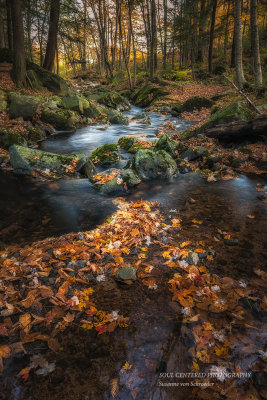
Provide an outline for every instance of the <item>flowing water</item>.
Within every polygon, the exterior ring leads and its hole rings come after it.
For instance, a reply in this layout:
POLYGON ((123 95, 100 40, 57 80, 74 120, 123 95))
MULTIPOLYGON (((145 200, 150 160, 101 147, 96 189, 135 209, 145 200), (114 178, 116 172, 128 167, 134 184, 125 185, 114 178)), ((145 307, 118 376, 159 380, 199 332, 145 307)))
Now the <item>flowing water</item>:
MULTIPOLYGON (((121 389, 117 399, 173 400, 187 399, 187 394, 181 389, 168 392, 157 385, 159 372, 172 371, 186 371, 186 346, 179 339, 181 335, 176 306, 171 302, 170 293, 166 287, 159 293, 148 293, 142 285, 129 286, 123 293, 113 280, 100 284, 103 307, 111 301, 115 309, 126 309, 134 327, 131 331, 117 330, 115 337, 102 335, 90 340, 82 337, 83 333, 75 330, 64 333, 63 350, 57 357, 57 371, 47 381, 39 377, 31 381, 29 386, 22 390, 13 384, 12 377, 27 364, 17 359, 12 361, 5 376, 8 389, 0 398, 21 400, 32 399, 71 399, 91 400, 112 399, 109 388, 111 379, 119 375, 119 383, 125 389, 121 389), (131 375, 120 369, 123 362, 130 360, 134 365, 131 375)), ((264 183, 258 179, 241 176, 233 181, 206 183, 198 174, 191 173, 177 176, 171 183, 158 181, 139 184, 128 197, 129 200, 143 199, 157 201, 167 210, 177 209, 182 214, 183 240, 191 239, 208 241, 217 234, 217 230, 235 233, 239 241, 238 245, 227 249, 219 244, 216 249, 217 254, 214 271, 235 277, 250 277, 253 267, 263 268, 267 245, 266 234, 266 209, 262 194, 256 190, 256 183, 264 183), (192 234, 192 219, 203 220, 202 224, 192 234), (251 214, 254 218, 250 219, 246 216, 251 214)), ((99 195, 87 179, 62 179, 54 183, 32 182, 29 178, 0 173, 0 184, 3 189, 0 200, 1 234, 3 243, 26 243, 49 236, 73 231, 88 230, 105 220, 116 208, 110 198, 99 195)), ((95 148, 105 143, 116 143, 121 136, 130 135, 142 135, 154 138, 158 127, 169 118, 178 130, 185 130, 190 123, 155 113, 150 113, 151 125, 145 125, 138 122, 132 122, 127 126, 112 125, 110 126, 96 125, 80 129, 73 133, 58 134, 43 142, 41 149, 60 154, 82 151, 89 155, 95 148)), ((142 110, 133 107, 128 116, 132 118, 142 110)))

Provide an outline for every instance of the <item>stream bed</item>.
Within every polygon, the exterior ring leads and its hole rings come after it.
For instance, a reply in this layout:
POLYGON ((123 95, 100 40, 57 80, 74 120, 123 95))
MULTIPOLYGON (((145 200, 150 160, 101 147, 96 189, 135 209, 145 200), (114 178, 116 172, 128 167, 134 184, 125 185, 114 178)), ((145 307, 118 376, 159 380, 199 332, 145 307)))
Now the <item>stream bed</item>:
MULTIPOLYGON (((0 400, 45 400, 49 399, 88 400, 112 399, 110 386, 113 379, 118 379, 122 388, 116 398, 123 400, 168 400, 189 398, 190 389, 174 388, 167 390, 159 386, 159 375, 167 371, 188 371, 186 352, 189 345, 180 340, 182 335, 180 322, 177 316, 180 307, 171 301, 171 296, 166 283, 170 277, 166 276, 160 292, 148 291, 142 284, 118 288, 113 279, 99 284, 101 306, 108 308, 111 301, 114 308, 126 313, 132 322, 130 330, 119 330, 109 335, 94 336, 74 326, 63 334, 60 353, 48 355, 51 361, 56 357, 57 370, 49 377, 36 377, 23 387, 16 383, 16 375, 29 361, 30 354, 36 354, 36 349, 29 346, 28 355, 11 360, 4 375, 5 389, 0 395, 0 400), (130 375, 120 368, 128 359, 134 365, 130 375)), ((255 267, 263 270, 266 257, 267 240, 266 233, 266 206, 261 192, 257 191, 256 183, 265 183, 258 178, 240 177, 234 180, 208 183, 197 173, 181 174, 171 182, 156 181, 139 184, 126 199, 135 201, 140 199, 159 202, 166 212, 172 213, 174 209, 181 213, 182 223, 182 240, 207 241, 216 236, 218 230, 235 233, 239 244, 231 248, 214 241, 216 256, 213 272, 236 278, 249 279, 255 267), (203 223, 194 229, 191 222, 196 219, 203 223)), ((9 244, 24 244, 50 236, 56 236, 66 232, 89 230, 102 222, 117 209, 111 198, 105 197, 96 192, 87 179, 62 179, 56 182, 32 182, 29 178, 0 173, 0 184, 3 189, 0 200, 1 242, 9 244)), ((180 130, 186 129, 190 123, 154 113, 150 114, 151 126, 133 122, 126 126, 113 125, 108 127, 97 125, 80 129, 73 133, 55 135, 42 143, 41 149, 60 154, 82 151, 88 154, 103 143, 116 143, 122 135, 144 135, 152 138, 161 124, 168 118, 180 130)), ((142 110, 134 107, 127 115, 132 118, 142 110)))

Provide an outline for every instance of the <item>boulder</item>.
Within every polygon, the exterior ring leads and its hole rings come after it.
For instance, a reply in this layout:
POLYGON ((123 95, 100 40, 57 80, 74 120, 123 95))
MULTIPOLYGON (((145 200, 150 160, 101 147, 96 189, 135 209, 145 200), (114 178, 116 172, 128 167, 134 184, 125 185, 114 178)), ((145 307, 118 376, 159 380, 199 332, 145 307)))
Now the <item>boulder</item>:
POLYGON ((147 113, 143 112, 144 113, 140 113, 136 115, 133 119, 133 120, 137 120, 139 123, 147 125, 151 125, 151 121, 149 115, 147 113))
POLYGON ((146 180, 160 178, 165 178, 170 179, 177 171, 177 167, 176 163, 170 155, 166 151, 162 150, 155 151, 147 149, 140 149, 136 154, 134 160, 135 169, 139 178, 146 180))
POLYGON ((119 146, 115 144, 104 144, 93 151, 90 157, 90 159, 94 164, 99 165, 108 165, 116 163, 120 160, 120 155, 119 146))
POLYGON ((124 136, 119 139, 118 144, 121 148, 125 150, 129 150, 129 149, 138 139, 138 137, 132 136, 124 136))
POLYGON ((41 81, 39 79, 35 71, 31 69, 27 71, 27 77, 29 81, 31 87, 34 89, 41 90, 39 91, 44 90, 44 86, 43 86, 41 81))
POLYGON ((110 108, 112 108, 118 111, 125 111, 130 110, 131 107, 129 101, 125 98, 119 93, 114 91, 109 91, 111 92, 106 92, 98 96, 97 100, 99 103, 104 105, 110 108))
POLYGON ((60 96, 66 96, 69 92, 70 94, 70 90, 65 80, 58 75, 50 72, 44 69, 36 64, 31 62, 27 62, 27 70, 31 70, 34 71, 38 79, 41 83, 41 85, 48 89, 50 91, 60 96))
POLYGON ((38 104, 40 103, 40 99, 36 96, 27 96, 21 95, 14 93, 10 93, 8 97, 10 118, 15 119, 21 117, 25 120, 32 120, 33 117, 37 110, 38 104))
POLYGON ((77 124, 79 124, 80 120, 80 116, 77 112, 70 110, 57 109, 53 111, 47 108, 46 108, 42 110, 41 119, 43 122, 51 124, 55 129, 60 131, 65 130, 73 130, 77 124))
POLYGON ((56 96, 47 96, 49 97, 45 97, 42 103, 42 107, 43 109, 47 108, 51 110, 55 111, 59 108, 61 108, 63 107, 62 100, 60 97, 56 96))
POLYGON ((193 147, 188 148, 182 155, 183 160, 184 159, 186 159, 190 162, 200 158, 204 156, 208 156, 208 152, 205 147, 199 146, 195 147, 197 148, 191 148, 193 147))
POLYGON ((88 103, 86 106, 84 103, 83 108, 83 112, 84 116, 89 118, 96 119, 100 119, 106 121, 107 121, 106 113, 106 109, 94 101, 85 99, 88 103))
POLYGON ((23 146, 27 144, 26 140, 23 134, 16 131, 8 127, 0 127, 0 147, 6 149, 8 149, 11 145, 16 144, 21 145, 23 146))
POLYGON ((105 112, 107 113, 107 117, 111 124, 115 124, 128 125, 129 123, 129 121, 127 117, 120 112, 116 110, 112 109, 106 109, 105 112))
POLYGON ((176 152, 175 152, 177 145, 177 144, 174 140, 170 139, 168 135, 167 134, 163 134, 157 142, 155 146, 155 149, 160 150, 164 150, 174 158, 176 157, 176 152))
POLYGON ((15 173, 20 174, 30 174, 36 169, 56 171, 57 173, 64 174, 67 172, 65 166, 68 165, 77 159, 76 166, 76 172, 84 165, 86 161, 86 157, 84 153, 69 154, 65 155, 60 155, 46 152, 17 145, 12 145, 9 150, 10 156, 10 162, 13 168, 15 173))
POLYGON ((194 96, 183 103, 174 105, 172 108, 172 112, 176 115, 178 114, 178 115, 184 112, 190 112, 195 110, 199 110, 202 108, 210 108, 214 103, 214 101, 203 97, 194 96))
POLYGON ((96 171, 95 167, 93 163, 90 159, 91 158, 87 158, 86 162, 85 163, 78 172, 90 179, 91 178, 95 175, 96 171))
POLYGON ((168 92, 164 91, 162 88, 156 87, 149 83, 148 83, 143 86, 135 91, 130 95, 131 100, 133 101, 134 105, 141 107, 147 107, 151 105, 154 102, 168 95, 168 92))
POLYGON ((69 95, 62 98, 62 104, 65 109, 68 109, 79 112, 81 114, 83 114, 85 109, 89 108, 89 103, 87 99, 80 95, 76 94, 72 95, 69 95))
POLYGON ((210 119, 205 124, 193 131, 195 133, 200 133, 210 129, 221 125, 235 122, 240 121, 249 121, 253 119, 254 115, 252 111, 243 101, 238 100, 222 108, 213 114, 212 114, 210 119))
MULTIPOLYGON (((139 179, 134 171, 130 169, 123 170, 115 169, 109 169, 100 174, 104 178, 108 177, 112 178, 101 184, 99 181, 94 183, 95 188, 105 195, 121 195, 126 193, 128 188, 134 187, 140 183, 140 179, 139 179)), ((94 182, 94 178, 92 178, 93 183, 94 182)))

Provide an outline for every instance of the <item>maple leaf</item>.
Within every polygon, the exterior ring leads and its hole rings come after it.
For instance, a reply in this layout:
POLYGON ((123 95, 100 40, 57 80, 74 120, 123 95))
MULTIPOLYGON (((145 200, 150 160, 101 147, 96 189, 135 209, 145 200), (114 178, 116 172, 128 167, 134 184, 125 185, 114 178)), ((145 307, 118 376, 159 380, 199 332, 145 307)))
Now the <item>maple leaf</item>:
POLYGON ((122 368, 125 370, 130 370, 131 369, 133 365, 131 364, 127 361, 126 361, 122 368))

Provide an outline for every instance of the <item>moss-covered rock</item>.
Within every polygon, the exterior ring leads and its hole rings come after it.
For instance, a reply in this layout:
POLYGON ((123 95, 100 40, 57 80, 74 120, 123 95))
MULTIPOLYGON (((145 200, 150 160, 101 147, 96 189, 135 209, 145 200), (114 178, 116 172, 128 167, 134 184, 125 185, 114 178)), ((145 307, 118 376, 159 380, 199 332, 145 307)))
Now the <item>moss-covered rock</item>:
POLYGON ((166 151, 162 150, 155 151, 147 149, 140 149, 136 154, 134 160, 135 169, 139 178, 145 180, 160 178, 165 178, 170 179, 177 171, 177 167, 176 163, 170 155, 166 151))
POLYGON ((195 130, 191 135, 194 134, 203 132, 206 130, 214 127, 220 125, 238 121, 248 121, 253 119, 254 115, 252 111, 243 101, 238 100, 226 106, 215 112, 205 124, 195 130))
POLYGON ((40 91, 45 89, 37 75, 35 71, 31 69, 27 71, 27 77, 30 83, 30 86, 34 89, 40 90, 40 91))
POLYGON ((38 105, 40 102, 40 98, 37 96, 26 96, 11 92, 8 97, 9 109, 10 118, 17 118, 21 117, 25 120, 32 120, 32 119, 35 114, 37 110, 38 105))
POLYGON ((90 157, 90 160, 96 165, 109 165, 115 163, 117 163, 120 159, 120 155, 119 146, 115 144, 105 144, 95 149, 97 150, 94 150, 90 157))
POLYGON ((160 150, 164 150, 174 158, 176 157, 176 149, 177 143, 173 140, 166 134, 163 134, 157 142, 155 146, 155 149, 160 150))
POLYGON ((102 178, 115 176, 114 178, 109 180, 102 184, 98 182, 94 182, 94 187, 101 193, 105 195, 116 195, 125 194, 129 188, 133 187, 137 185, 141 182, 134 171, 132 169, 128 169, 122 170, 111 168, 101 173, 102 178))
POLYGON ((60 174, 65 174, 66 170, 65 166, 71 164, 77 158, 76 166, 76 170, 78 170, 84 165, 86 161, 86 157, 84 153, 80 153, 64 155, 60 155, 46 152, 17 145, 12 145, 9 150, 10 156, 10 162, 13 168, 15 173, 20 174, 30 174, 36 169, 56 171, 60 174))
POLYGON ((14 144, 23 145, 23 146, 27 144, 26 140, 23 134, 16 131, 8 127, 0 127, 0 147, 6 149, 7 149, 12 145, 14 144))
POLYGON ((45 134, 44 130, 38 127, 33 126, 29 126, 26 128, 27 134, 26 132, 27 141, 34 144, 37 142, 46 138, 46 134, 45 134))
POLYGON ((138 139, 138 137, 130 136, 124 136, 126 137, 121 137, 118 142, 118 144, 121 148, 125 150, 129 150, 129 149, 138 139))
POLYGON ((254 115, 250 108, 242 101, 238 100, 237 101, 222 108, 212 115, 209 122, 212 122, 217 124, 221 124, 230 122, 241 121, 248 121, 252 119, 254 115))
POLYGON ((119 93, 114 91, 109 91, 111 92, 106 92, 99 95, 97 99, 99 103, 111 108, 115 109, 118 111, 125 111, 130 110, 131 107, 129 101, 125 98, 119 93))
POLYGON ((105 108, 101 106, 96 102, 91 100, 86 100, 88 101, 88 105, 87 106, 83 105, 83 112, 84 116, 92 119, 96 119, 101 120, 105 122, 107 121, 106 110, 105 108))
POLYGON ((71 130, 75 129, 75 128, 80 121, 80 116, 77 112, 70 110, 66 110, 58 109, 54 110, 54 111, 47 108, 46 108, 42 111, 41 118, 43 122, 51 124, 56 130, 71 130))
POLYGON ((130 95, 131 100, 133 101, 134 105, 141 107, 146 107, 150 106, 153 102, 159 100, 169 94, 167 91, 165 91, 161 88, 156 87, 148 83, 143 86, 135 91, 130 95))
POLYGON ((147 113, 143 112, 144 113, 137 114, 133 119, 133 120, 137 120, 138 122, 142 124, 149 125, 151 124, 151 121, 149 115, 147 113))
POLYGON ((182 155, 183 160, 184 159, 186 159, 189 161, 193 161, 197 159, 201 158, 205 156, 208 156, 209 154, 206 148, 201 146, 197 146, 196 148, 189 147, 182 155))
POLYGON ((106 109, 107 117, 111 124, 129 125, 129 121, 127 117, 120 112, 116 110, 112 109, 106 109))
POLYGON ((85 113, 84 112, 84 110, 88 109, 90 105, 88 101, 85 97, 82 96, 77 94, 72 94, 74 95, 69 95, 62 98, 62 106, 66 109, 68 109, 79 112, 81 114, 85 113))
POLYGON ((199 110, 202 108, 211 108, 214 103, 215 102, 211 100, 204 97, 202 97, 194 96, 183 103, 177 104, 172 107, 172 112, 175 114, 180 114, 184 112, 190 112, 195 110, 199 110))
POLYGON ((41 85, 48 89, 50 91, 56 94, 61 96, 65 96, 70 93, 70 90, 65 80, 58 75, 50 72, 44 69, 36 64, 31 62, 27 62, 27 70, 31 70, 34 71, 38 79, 41 83, 41 85))
POLYGON ((46 97, 42 97, 41 100, 41 105, 43 109, 47 108, 51 110, 55 111, 59 108, 61 108, 63 107, 62 100, 60 97, 56 96, 50 96, 46 97))

